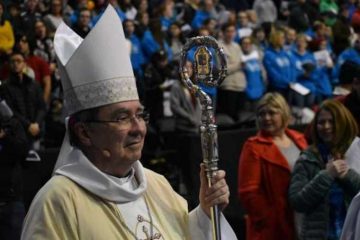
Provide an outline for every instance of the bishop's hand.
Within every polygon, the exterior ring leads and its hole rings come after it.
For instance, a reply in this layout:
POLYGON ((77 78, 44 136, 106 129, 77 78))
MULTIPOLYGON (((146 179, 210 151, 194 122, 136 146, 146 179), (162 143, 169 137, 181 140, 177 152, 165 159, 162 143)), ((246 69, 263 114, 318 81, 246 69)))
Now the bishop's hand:
POLYGON ((199 197, 201 207, 206 214, 211 218, 211 212, 210 208, 215 205, 218 205, 219 210, 223 210, 229 203, 229 198, 230 194, 228 186, 225 179, 225 171, 221 170, 217 171, 215 176, 212 179, 212 184, 210 188, 208 185, 205 169, 205 165, 202 163, 200 166, 200 181, 201 181, 199 197))

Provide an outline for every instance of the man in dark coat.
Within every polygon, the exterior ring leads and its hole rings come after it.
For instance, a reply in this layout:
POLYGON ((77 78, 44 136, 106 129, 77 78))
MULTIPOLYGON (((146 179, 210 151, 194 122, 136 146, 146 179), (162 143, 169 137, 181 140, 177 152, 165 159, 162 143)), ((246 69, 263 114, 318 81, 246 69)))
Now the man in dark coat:
MULTIPOLYGON (((337 100, 341 101, 350 112, 351 112, 357 123, 360 130, 360 65, 350 60, 344 62, 340 69, 340 73, 339 77, 340 83, 343 87, 350 89, 350 93, 344 96, 338 97, 337 100)), ((360 132, 359 135, 360 137, 360 132)))
POLYGON ((40 131, 42 123, 43 123, 46 111, 46 106, 43 98, 43 94, 40 86, 31 78, 24 74, 24 69, 26 65, 24 57, 20 52, 13 52, 10 57, 10 70, 11 72, 9 78, 0 88, 0 93, 14 113, 14 117, 18 119, 27 133, 29 142, 31 144, 40 137, 40 131))
POLYGON ((4 100, 0 100, 0 239, 19 239, 20 237, 22 223, 25 215, 25 208, 22 199, 22 189, 21 166, 25 159, 28 151, 25 131, 17 119, 12 116, 12 112, 4 100))

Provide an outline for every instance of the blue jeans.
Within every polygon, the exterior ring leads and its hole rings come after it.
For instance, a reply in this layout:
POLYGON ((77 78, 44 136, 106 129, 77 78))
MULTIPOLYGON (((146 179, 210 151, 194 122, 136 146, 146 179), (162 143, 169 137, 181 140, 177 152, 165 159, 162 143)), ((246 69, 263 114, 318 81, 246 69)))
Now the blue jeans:
POLYGON ((3 240, 19 240, 20 238, 22 226, 25 215, 25 208, 23 202, 19 201, 12 201, 14 202, 9 202, 3 205, 0 205, 0 239, 3 240))

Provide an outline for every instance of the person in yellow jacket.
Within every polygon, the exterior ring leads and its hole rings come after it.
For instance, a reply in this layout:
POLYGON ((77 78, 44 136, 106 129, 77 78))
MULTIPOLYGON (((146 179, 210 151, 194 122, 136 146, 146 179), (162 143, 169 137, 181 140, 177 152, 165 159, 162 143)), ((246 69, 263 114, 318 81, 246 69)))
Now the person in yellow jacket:
MULTIPOLYGON (((130 61, 120 20, 113 7, 109 6, 87 37, 83 40, 64 24, 60 25, 55 34, 54 42, 64 91, 65 105, 68 112, 67 131, 54 171, 54 175, 36 195, 31 205, 23 226, 21 240, 37 239, 65 240, 90 239, 103 240, 116 239, 211 239, 210 207, 216 204, 221 210, 229 203, 229 193, 224 171, 218 171, 211 188, 206 181, 204 166, 201 170, 200 205, 189 213, 186 201, 174 191, 164 177, 142 166, 139 160, 143 146, 148 116, 139 100, 132 68, 130 61)), ((220 220, 222 238, 229 240, 236 239, 234 232, 221 213, 220 220)))
POLYGON ((14 34, 12 26, 10 22, 4 18, 4 12, 5 8, 4 3, 0 0, 0 56, 4 54, 8 54, 12 52, 11 51, 15 43, 14 34))

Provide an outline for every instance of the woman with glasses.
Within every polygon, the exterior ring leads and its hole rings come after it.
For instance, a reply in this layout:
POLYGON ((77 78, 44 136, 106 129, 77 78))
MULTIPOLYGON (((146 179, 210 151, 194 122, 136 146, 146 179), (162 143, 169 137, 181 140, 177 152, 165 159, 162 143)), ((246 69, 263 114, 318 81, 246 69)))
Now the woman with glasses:
POLYGON ((290 117, 290 110, 287 103, 280 93, 268 93, 259 101, 256 111, 259 130, 257 135, 248 139, 243 147, 239 161, 238 192, 239 199, 247 213, 246 221, 247 227, 247 239, 250 240, 254 239, 261 240, 295 239, 294 214, 287 200, 287 195, 291 174, 296 160, 301 150, 305 149, 307 145, 306 141, 303 135, 293 130, 288 129, 290 117))
POLYGON ((357 125, 350 112, 346 109, 344 105, 335 100, 326 100, 321 105, 313 121, 311 130, 313 143, 309 148, 302 152, 294 168, 289 189, 289 201, 296 211, 303 213, 303 219, 300 236, 302 240, 314 239, 339 240, 341 234, 345 218, 350 201, 360 191, 360 177, 359 173, 352 169, 349 163, 344 155, 356 136, 358 131, 357 125))

